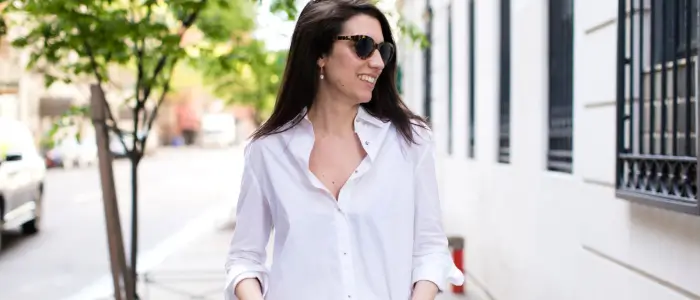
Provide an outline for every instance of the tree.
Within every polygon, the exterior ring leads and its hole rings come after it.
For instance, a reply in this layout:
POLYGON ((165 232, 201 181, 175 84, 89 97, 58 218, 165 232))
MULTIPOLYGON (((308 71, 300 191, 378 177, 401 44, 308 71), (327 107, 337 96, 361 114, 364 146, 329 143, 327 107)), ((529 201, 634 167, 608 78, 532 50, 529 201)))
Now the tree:
POLYGON ((0 37, 4 36, 7 32, 7 27, 6 23, 4 19, 0 17, 0 37))
MULTIPOLYGON (((45 77, 47 86, 58 80, 68 83, 87 80, 97 86, 100 93, 112 97, 123 97, 118 93, 108 93, 118 87, 131 89, 131 93, 119 100, 130 109, 132 117, 129 126, 118 123, 107 100, 107 125, 110 131, 118 137, 131 162, 131 237, 128 270, 136 278, 138 250, 138 167, 143 157, 149 136, 160 107, 171 88, 171 79, 178 63, 186 59, 195 65, 206 69, 208 75, 222 78, 214 84, 220 94, 239 94, 232 101, 252 104, 262 111, 271 106, 281 76, 285 54, 265 51, 262 44, 251 39, 250 32, 254 27, 255 3, 262 0, 100 0, 85 1, 63 0, 0 0, 0 7, 4 7, 3 14, 17 16, 5 26, 4 22, 0 27, 3 31, 8 26, 22 26, 24 32, 12 42, 14 46, 33 50, 28 68, 41 70, 45 77), (115 84, 114 68, 132 70, 134 79, 130 84, 115 84), (130 145, 126 144, 125 137, 129 137, 130 145), (227 77, 221 74, 236 74, 227 77)), ((272 0, 271 11, 292 20, 297 16, 296 0, 272 0)), ((87 115, 87 107, 76 107, 66 112, 66 118, 87 115)), ((135 279, 130 284, 135 292, 135 279)), ((411 28, 403 24, 399 24, 399 28, 411 28)))
MULTIPOLYGON (((192 61, 196 68, 203 71, 203 76, 214 88, 214 92, 229 103, 248 105, 255 109, 257 122, 259 123, 268 117, 273 107, 284 70, 287 51, 267 51, 262 41, 245 39, 246 34, 242 36, 234 34, 230 40, 219 40, 228 46, 227 51, 216 53, 209 53, 192 61)), ((408 21, 396 11, 394 1, 371 0, 385 13, 397 32, 399 36, 403 36, 423 47, 427 46, 427 39, 415 25, 408 21)), ((300 0, 271 0, 269 7, 270 11, 289 21, 294 21, 298 15, 297 5, 300 0)))
MULTIPOLYGON (((138 246, 138 167, 143 157, 149 136, 160 107, 170 88, 170 81, 177 63, 193 52, 213 53, 217 44, 237 31, 252 28, 251 11, 241 11, 253 6, 251 0, 100 0, 84 1, 62 0, 0 0, 0 6, 6 6, 4 14, 11 14, 17 17, 10 26, 21 26, 26 29, 23 35, 13 41, 13 46, 32 49, 28 68, 43 70, 47 86, 58 80, 68 83, 88 77, 97 86, 102 95, 109 95, 109 86, 114 83, 110 70, 116 67, 132 69, 136 79, 130 84, 131 93, 122 100, 130 109, 132 113, 130 126, 119 124, 114 116, 112 107, 107 102, 107 126, 119 139, 131 162, 131 239, 128 268, 132 278, 136 278, 138 246), (196 43, 188 43, 188 37, 194 33, 201 33, 203 37, 196 43), (129 146, 125 141, 126 137, 131 141, 129 146), (197 18, 204 14, 208 18, 197 18)), ((66 113, 66 117, 86 114, 87 107, 72 109, 66 113)), ((135 286, 136 280, 130 280, 129 284, 135 286)))
POLYGON ((204 76, 213 88, 214 93, 228 103, 247 105, 253 107, 256 113, 256 121, 259 123, 268 117, 274 105, 278 88, 281 82, 281 78, 285 65, 287 51, 267 51, 261 41, 252 40, 247 43, 236 46, 233 51, 218 57, 208 56, 193 62, 202 71, 204 76))

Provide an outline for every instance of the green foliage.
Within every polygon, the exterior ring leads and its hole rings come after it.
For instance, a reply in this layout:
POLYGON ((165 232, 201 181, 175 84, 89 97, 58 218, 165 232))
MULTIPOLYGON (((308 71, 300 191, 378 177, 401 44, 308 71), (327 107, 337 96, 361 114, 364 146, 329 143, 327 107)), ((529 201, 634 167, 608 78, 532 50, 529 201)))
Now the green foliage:
MULTIPOLYGON (((213 86, 215 94, 231 103, 249 105, 255 108, 260 119, 264 119, 271 113, 284 70, 286 59, 286 51, 274 52, 267 51, 261 41, 247 41, 234 34, 227 44, 227 50, 217 53, 210 51, 205 53, 192 62, 196 69, 202 70, 206 82, 213 86)), ((417 26, 407 21, 395 12, 384 10, 385 14, 398 20, 396 25, 399 34, 416 43, 421 47, 427 46, 427 40, 425 36, 417 26)), ((270 4, 270 11, 285 19, 292 21, 296 19, 298 12, 295 0, 272 0, 270 4)), ((219 10, 211 11, 211 19, 218 19, 219 10)), ((231 19, 245 20, 246 15, 236 16, 229 15, 231 19)), ((252 2, 263 2, 258 0, 252 2)))
MULTIPOLYGON (((428 41, 425 35, 419 28, 418 26, 407 20, 399 14, 397 24, 398 34, 407 37, 409 41, 416 43, 422 48, 428 47, 428 41)), ((289 20, 293 20, 297 17, 298 13, 296 5, 297 0, 273 0, 270 7, 271 12, 276 13, 280 13, 285 16, 289 20)), ((383 12, 388 16, 393 16, 397 14, 392 11, 384 10, 383 12)), ((379 4, 382 0, 371 0, 375 5, 379 4)), ((255 1, 262 1, 260 0, 252 0, 255 1)))
MULTIPOLYGON (((59 117, 57 121, 53 123, 51 127, 44 135, 40 141, 40 145, 42 149, 53 149, 57 140, 56 138, 61 129, 70 126, 78 125, 82 120, 81 116, 87 115, 89 112, 89 107, 85 105, 73 105, 59 117)), ((76 138, 77 140, 81 140, 80 135, 79 137, 80 132, 78 130, 76 138)))
POLYGON ((259 41, 251 41, 248 43, 239 45, 223 55, 215 57, 205 57, 195 62, 200 70, 204 70, 204 77, 213 85, 215 94, 229 103, 248 105, 254 107, 264 119, 272 109, 280 83, 286 60, 286 51, 272 52, 265 49, 263 43, 259 41))
POLYGON ((246 34, 255 29, 255 23, 253 17, 255 14, 255 6, 251 1, 228 1, 223 8, 220 3, 211 3, 205 7, 196 23, 197 28, 205 33, 207 40, 218 42, 228 42, 246 34))
MULTIPOLYGON (((16 23, 11 25, 21 26, 27 29, 26 33, 13 41, 13 46, 32 49, 28 68, 44 71, 47 86, 58 80, 68 83, 86 78, 99 85, 104 93, 107 83, 114 81, 109 72, 114 66, 131 69, 135 73, 128 87, 133 90, 132 95, 124 100, 133 112, 133 133, 148 132, 157 114, 157 109, 168 91, 172 72, 179 61, 188 55, 188 46, 183 44, 183 37, 194 25, 201 13, 206 13, 217 10, 219 19, 207 15, 208 19, 201 21, 202 28, 215 40, 226 40, 227 25, 234 19, 224 17, 232 10, 241 9, 229 0, 99 0, 85 1, 63 0, 15 0, 8 3, 4 13, 16 15, 16 23), (149 102, 156 105, 156 109, 146 109, 149 102)), ((136 161, 141 158, 147 135, 134 141, 130 157, 136 161)), ((252 28, 252 22, 237 22, 234 26, 243 26, 245 31, 252 28)), ((120 128, 114 125, 117 135, 122 136, 120 128)))
POLYGON ((3 35, 7 34, 7 28, 8 30, 6 23, 4 19, 0 16, 0 37, 5 36, 3 35))
MULTIPOLYGON (((171 88, 171 81, 179 62, 188 62, 203 73, 205 81, 214 87, 216 94, 233 103, 249 104, 258 109, 260 117, 264 119, 273 106, 286 60, 286 53, 267 51, 262 42, 253 40, 250 35, 255 25, 254 20, 256 5, 260 0, 12 0, 0 0, 3 17, 13 15, 0 24, 0 34, 7 32, 7 27, 19 26, 23 32, 12 42, 15 47, 24 48, 31 53, 28 68, 44 73, 47 86, 57 81, 71 82, 90 82, 98 85, 102 95, 122 97, 124 90, 110 88, 116 86, 131 90, 122 101, 132 112, 132 123, 128 133, 133 144, 127 147, 121 128, 108 108, 107 124, 121 140, 122 145, 127 151, 135 171, 145 151, 146 141, 160 106, 171 88), (133 78, 125 80, 115 76, 114 68, 132 70, 133 78)), ((67 111, 49 132, 49 141, 53 142, 53 136, 61 127, 75 122, 89 112, 88 107, 74 107, 67 111)), ((295 0, 272 0, 271 11, 293 21, 298 15, 295 0)), ((412 38, 420 39, 420 33, 407 22, 399 22, 399 29, 412 38)), ((133 172, 132 205, 137 203, 136 172, 133 172)), ((131 254, 131 271, 135 270, 137 251, 135 247, 131 254)), ((132 246, 138 240, 135 226, 132 230, 132 246)))
POLYGON ((399 34, 406 36, 408 40, 418 44, 419 47, 424 48, 429 47, 429 42, 426 35, 422 31, 418 26, 411 22, 406 20, 403 16, 399 16, 398 22, 397 23, 399 34))
MULTIPOLYGON (((183 59, 202 72, 205 82, 212 87, 216 94, 232 103, 249 104, 264 111, 271 109, 284 67, 285 53, 273 53, 266 50, 261 42, 253 40, 250 35, 255 26, 254 18, 259 0, 102 0, 85 1, 64 0, 0 0, 0 4, 7 4, 4 13, 20 16, 13 24, 27 29, 24 35, 13 41, 14 46, 32 49, 29 67, 43 72, 47 86, 59 80, 68 83, 87 80, 99 84, 106 93, 108 84, 124 78, 113 78, 111 70, 115 67, 131 69, 134 75, 125 87, 133 91, 124 101, 133 111, 134 121, 132 132, 148 132, 157 114, 157 109, 169 90, 173 72, 183 59), (156 109, 146 109, 149 101, 156 109), (183 39, 183 35, 194 39, 183 39)), ((296 0, 271 0, 270 11, 293 21, 298 15, 296 0)), ((400 33, 423 46, 428 44, 418 27, 398 16, 397 26, 400 33)), ((145 143, 146 135, 139 145, 127 148, 135 150, 137 159, 145 143)))
POLYGON ((282 13, 287 19, 291 21, 296 18, 298 13, 297 10, 295 0, 274 0, 271 4, 270 11, 274 13, 282 13))

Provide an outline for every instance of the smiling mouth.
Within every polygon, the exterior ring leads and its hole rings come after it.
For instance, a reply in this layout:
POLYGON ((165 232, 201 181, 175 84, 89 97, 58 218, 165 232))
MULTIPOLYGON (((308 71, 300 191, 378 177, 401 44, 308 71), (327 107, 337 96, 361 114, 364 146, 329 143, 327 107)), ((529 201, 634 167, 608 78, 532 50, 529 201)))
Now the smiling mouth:
POLYGON ((374 84, 376 81, 376 77, 374 77, 367 75, 359 75, 358 78, 363 81, 370 82, 368 83, 374 84))

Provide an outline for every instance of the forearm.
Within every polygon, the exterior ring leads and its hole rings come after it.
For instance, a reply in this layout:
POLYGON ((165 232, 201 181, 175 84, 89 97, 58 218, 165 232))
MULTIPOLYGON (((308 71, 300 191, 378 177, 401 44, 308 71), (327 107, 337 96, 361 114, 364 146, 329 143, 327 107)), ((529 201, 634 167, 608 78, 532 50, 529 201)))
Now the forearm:
POLYGON ((438 293, 438 286, 433 283, 429 281, 424 280, 420 280, 414 284, 412 296, 412 300, 434 300, 438 293))
POLYGON ((235 290, 235 294, 238 299, 243 300, 263 300, 262 292, 262 288, 260 282, 255 278, 248 278, 242 280, 236 285, 235 290))

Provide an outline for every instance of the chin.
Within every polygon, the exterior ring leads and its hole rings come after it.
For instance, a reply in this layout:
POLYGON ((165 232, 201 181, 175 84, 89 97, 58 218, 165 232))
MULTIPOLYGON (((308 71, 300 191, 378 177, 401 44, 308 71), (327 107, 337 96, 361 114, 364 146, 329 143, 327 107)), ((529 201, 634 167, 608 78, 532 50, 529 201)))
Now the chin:
POLYGON ((360 103, 367 103, 371 101, 372 97, 372 93, 363 93, 357 96, 357 102, 360 103))

